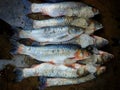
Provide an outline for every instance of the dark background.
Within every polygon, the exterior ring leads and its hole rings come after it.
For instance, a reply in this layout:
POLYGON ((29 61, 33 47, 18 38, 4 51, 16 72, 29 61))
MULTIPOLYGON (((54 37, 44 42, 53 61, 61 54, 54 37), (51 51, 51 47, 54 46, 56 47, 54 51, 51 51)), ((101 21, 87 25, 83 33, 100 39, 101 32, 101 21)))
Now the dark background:
MULTIPOLYGON (((55 87, 50 87, 45 90, 120 90, 120 0, 80 0, 99 9, 101 14, 96 16, 95 19, 102 23, 104 27, 104 28, 99 31, 95 32, 95 35, 97 35, 105 38, 109 40, 109 45, 108 45, 100 49, 111 53, 116 57, 106 64, 107 68, 107 70, 104 74, 100 75, 97 79, 81 84, 77 85, 61 86, 55 87)), ((36 88, 38 85, 37 78, 35 77, 26 79, 19 83, 15 83, 12 81, 14 77, 14 75, 12 72, 12 71, 14 68, 14 66, 8 65, 4 70, 0 71, 1 74, 0 79, 0 90, 36 90, 36 88)), ((9 33, 9 25, 4 24, 3 21, 0 21, 0 25, 2 26, 0 34, 0 58, 8 59, 12 57, 9 53, 9 51, 11 48, 11 46, 8 37, 9 39, 10 34, 9 33)), ((31 14, 30 17, 34 18, 38 18, 38 14, 31 14)), ((34 2, 40 0, 30 0, 34 2)), ((0 2, 4 2, 4 0, 0 0, 0 2)), ((7 7, 7 4, 5 4, 5 7, 7 7)), ((13 3, 12 1, 11 4, 13 3)), ((12 0, 8 0, 10 1, 12 0)), ((0 7, 2 7, 1 5, 0 7)))

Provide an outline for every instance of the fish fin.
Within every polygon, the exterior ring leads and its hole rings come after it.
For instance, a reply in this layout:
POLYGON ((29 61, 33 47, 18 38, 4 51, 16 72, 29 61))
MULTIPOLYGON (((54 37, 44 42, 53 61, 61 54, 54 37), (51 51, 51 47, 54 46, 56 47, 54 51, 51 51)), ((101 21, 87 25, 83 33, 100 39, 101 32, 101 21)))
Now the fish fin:
POLYGON ((18 27, 12 26, 11 29, 13 33, 13 34, 10 39, 11 43, 12 42, 16 41, 20 39, 19 36, 20 31, 21 33, 21 27, 18 27))
POLYGON ((14 42, 13 47, 10 51, 10 54, 14 55, 17 54, 21 54, 22 53, 24 49, 24 45, 22 44, 20 44, 16 42, 14 42))
POLYGON ((83 53, 79 50, 77 51, 76 51, 74 55, 76 60, 83 60, 83 56, 80 56, 80 53, 83 53))
POLYGON ((23 80, 24 79, 22 75, 23 75, 23 72, 21 68, 17 68, 12 72, 14 73, 16 77, 15 76, 14 82, 19 82, 23 80))
POLYGON ((39 90, 44 90, 47 86, 47 82, 46 84, 47 80, 47 77, 41 76, 39 78, 38 76, 39 86, 39 90))
POLYGON ((51 59, 48 63, 55 65, 54 61, 52 60, 51 59))
POLYGON ((76 63, 76 59, 75 61, 74 58, 69 58, 64 60, 64 64, 67 66, 72 65, 74 63, 76 63))
POLYGON ((74 64, 66 65, 64 66, 70 67, 74 69, 78 69, 80 65, 76 63, 72 63, 74 64))

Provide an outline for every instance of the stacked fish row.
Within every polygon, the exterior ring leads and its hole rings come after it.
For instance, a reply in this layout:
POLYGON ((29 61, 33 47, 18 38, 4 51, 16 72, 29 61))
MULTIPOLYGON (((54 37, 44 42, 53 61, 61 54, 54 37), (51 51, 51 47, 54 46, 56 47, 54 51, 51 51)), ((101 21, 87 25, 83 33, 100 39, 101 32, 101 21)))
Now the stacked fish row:
POLYGON ((105 66, 100 66, 104 63, 113 58, 113 55, 103 51, 97 50, 96 47, 100 48, 101 47, 107 44, 108 44, 108 40, 105 39, 101 37, 93 35, 94 32, 102 28, 102 24, 98 23, 98 22, 91 19, 88 19, 99 13, 100 12, 96 9, 92 7, 82 3, 78 2, 62 2, 58 3, 43 3, 39 4, 33 3, 31 6, 31 11, 34 13, 38 12, 43 14, 44 15, 48 15, 52 17, 54 17, 53 18, 45 20, 34 20, 33 26, 34 30, 18 30, 18 34, 20 38, 28 38, 38 42, 39 46, 26 46, 22 44, 19 44, 16 51, 15 52, 19 54, 23 54, 28 55, 34 58, 39 61, 45 62, 38 65, 34 65, 33 67, 29 68, 17 68, 16 70, 16 74, 17 76, 15 80, 20 81, 25 78, 33 76, 42 76, 38 79, 40 80, 40 85, 52 86, 57 85, 79 84, 95 78, 95 75, 98 75, 104 72, 106 68, 105 66), (43 77, 48 77, 47 79, 43 77))

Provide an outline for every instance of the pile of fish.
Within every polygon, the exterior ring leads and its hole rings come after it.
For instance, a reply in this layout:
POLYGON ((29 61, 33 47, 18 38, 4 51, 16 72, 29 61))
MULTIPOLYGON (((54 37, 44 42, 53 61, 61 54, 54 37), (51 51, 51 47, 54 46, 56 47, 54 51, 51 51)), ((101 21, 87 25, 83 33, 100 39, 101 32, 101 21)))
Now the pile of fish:
POLYGON ((91 80, 95 78, 95 76, 99 75, 105 71, 106 67, 102 65, 108 61, 113 58, 113 55, 109 53, 96 49, 102 47, 107 44, 108 44, 108 40, 105 39, 101 37, 93 35, 94 32, 101 29, 103 27, 102 24, 101 24, 96 21, 91 19, 93 17, 98 14, 99 14, 99 10, 80 2, 61 2, 57 3, 32 3, 31 5, 31 9, 32 13, 42 13, 43 15, 47 15, 51 17, 50 19, 40 20, 33 20, 33 28, 35 28, 31 30, 21 29, 17 28, 16 36, 19 38, 25 38, 30 39, 37 43, 37 45, 26 46, 26 45, 18 43, 14 43, 15 47, 14 48, 11 52, 11 54, 22 54, 27 55, 39 61, 43 61, 44 62, 37 65, 33 65, 33 66, 29 68, 23 67, 25 68, 17 68, 15 69, 16 77, 16 81, 18 81, 19 82, 28 77, 39 76, 40 86, 41 89, 44 85, 44 87, 53 86, 63 85, 78 84, 91 80))

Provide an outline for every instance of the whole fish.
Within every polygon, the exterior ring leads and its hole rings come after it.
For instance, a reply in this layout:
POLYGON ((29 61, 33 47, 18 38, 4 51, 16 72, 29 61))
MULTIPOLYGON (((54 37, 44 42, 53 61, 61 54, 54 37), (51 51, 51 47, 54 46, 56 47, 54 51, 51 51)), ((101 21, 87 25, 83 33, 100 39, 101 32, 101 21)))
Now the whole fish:
POLYGON ((53 3, 55 4, 49 3, 44 3, 40 4, 34 3, 31 5, 31 10, 33 13, 40 12, 38 13, 43 13, 44 15, 48 15, 52 17, 65 16, 74 16, 88 18, 92 17, 100 12, 96 9, 85 4, 78 2, 62 2, 60 3, 53 3))
POLYGON ((95 54, 93 55, 89 58, 81 61, 77 61, 77 63, 82 64, 94 64, 92 65, 98 64, 99 65, 103 64, 107 62, 114 57, 113 55, 107 52, 101 51, 100 50, 98 55, 95 54))
POLYGON ((84 49, 80 49, 82 48, 78 45, 66 44, 49 45, 41 46, 34 47, 36 46, 26 46, 22 44, 20 44, 14 48, 13 49, 12 51, 11 49, 11 54, 17 54, 15 53, 21 54, 28 55, 35 59, 39 61, 49 62, 57 64, 66 64, 65 61, 68 60, 75 60, 73 61, 82 60, 90 57, 93 53, 98 54, 98 50, 96 48, 92 47, 88 47, 84 49))
MULTIPOLYGON (((40 89, 43 88, 45 89, 46 87, 55 86, 62 86, 60 85, 64 86, 62 85, 68 85, 79 84, 92 80, 96 78, 93 74, 90 74, 83 77, 77 78, 67 79, 69 78, 49 78, 43 77, 39 77, 39 87, 40 89)), ((102 71, 101 69, 100 72, 98 75, 99 75, 105 72, 105 68, 104 66, 102 71)))
POLYGON ((68 78, 74 78, 81 77, 87 74, 92 73, 98 73, 102 71, 103 71, 103 67, 97 66, 99 67, 95 67, 90 65, 86 65, 74 64, 74 68, 71 68, 64 65, 56 65, 48 63, 41 63, 43 64, 39 64, 33 67, 29 68, 25 68, 21 69, 22 68, 17 68, 15 71, 16 77, 16 81, 20 81, 25 78, 34 76, 38 76, 53 77, 68 78))
POLYGON ((75 61, 79 60, 82 60, 90 57, 93 53, 98 54, 98 50, 95 48, 91 46, 87 47, 88 48, 82 49, 79 45, 67 44, 61 44, 53 45, 37 46, 38 47, 32 46, 26 46, 22 44, 18 44, 16 47, 11 50, 11 54, 18 54, 16 53, 21 54, 28 55, 35 59, 39 61, 50 62, 57 64, 66 64, 65 61, 69 61, 68 60, 72 62, 72 61, 77 60, 75 61))
POLYGON ((72 26, 52 26, 50 27, 49 25, 48 27, 44 27, 39 29, 31 30, 18 30, 19 37, 22 38, 29 38, 36 41, 41 42, 61 42, 66 41, 78 36, 83 33, 84 33, 84 29, 78 27, 72 26))
POLYGON ((38 28, 49 26, 58 26, 62 25, 60 26, 67 25, 71 25, 84 28, 87 28, 87 30, 92 30, 90 29, 97 30, 98 30, 102 28, 103 27, 102 24, 101 24, 96 21, 89 19, 74 17, 55 17, 57 18, 53 18, 44 20, 33 20, 33 28, 37 29, 38 28), (90 28, 91 24, 94 24, 93 28, 90 28))
MULTIPOLYGON (((108 40, 105 39, 101 37, 97 36, 94 35, 90 36, 86 34, 81 34, 81 35, 77 37, 67 41, 63 42, 58 42, 58 43, 56 42, 51 42, 53 43, 49 42, 45 42, 35 43, 39 45, 40 43, 40 45, 53 44, 60 44, 60 43, 63 44, 77 44, 81 46, 83 48, 85 48, 89 46, 89 45, 93 45, 97 47, 101 47, 107 45, 108 44, 108 40)), ((33 43, 34 43, 34 42, 33 41, 33 43)))

